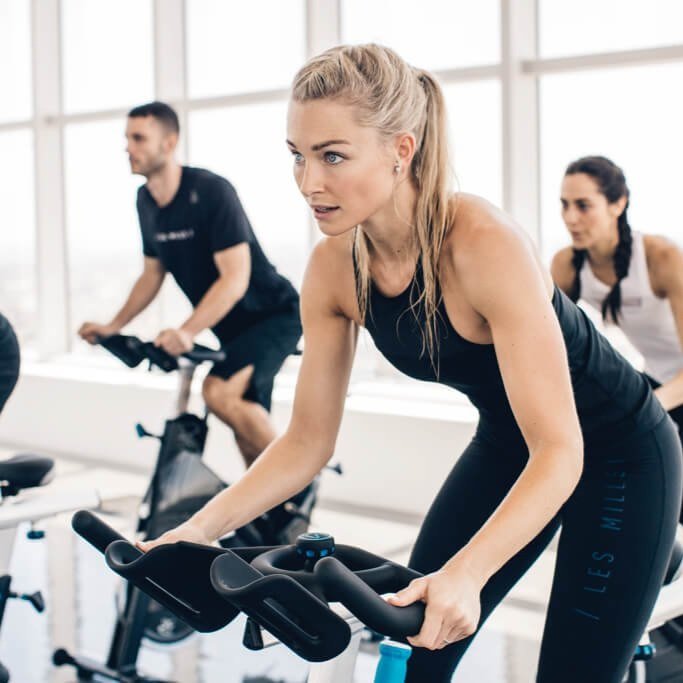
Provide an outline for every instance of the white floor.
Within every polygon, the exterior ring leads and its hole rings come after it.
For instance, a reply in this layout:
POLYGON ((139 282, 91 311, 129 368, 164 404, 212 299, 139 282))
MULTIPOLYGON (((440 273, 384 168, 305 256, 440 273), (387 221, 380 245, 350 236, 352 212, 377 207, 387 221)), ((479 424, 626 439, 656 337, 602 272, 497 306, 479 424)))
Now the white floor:
MULTIPOLYGON (((0 660, 12 671, 12 681, 19 683, 64 683, 75 680, 74 674, 66 669, 55 669, 50 662, 53 649, 63 646, 101 660, 105 656, 115 613, 114 596, 121 589, 118 579, 107 570, 100 555, 74 536, 69 526, 69 516, 63 515, 44 524, 48 536, 42 541, 28 541, 22 531, 16 542, 11 568, 14 590, 29 592, 41 589, 48 605, 45 614, 37 614, 24 602, 13 600, 8 605, 0 638, 0 660)), ((460 683, 527 683, 533 678, 543 620, 543 603, 548 590, 554 557, 551 550, 543 556, 491 618, 471 648, 453 680, 460 683)), ((282 647, 258 653, 249 652, 241 646, 241 624, 236 622, 217 634, 192 637, 172 650, 146 646, 140 656, 140 668, 145 672, 185 683, 304 683, 307 664, 282 647)), ((143 493, 146 481, 138 475, 61 459, 51 490, 71 492, 86 487, 98 489, 105 502, 109 522, 130 536, 136 497, 143 493)), ((314 517, 314 528, 332 533, 338 542, 357 545, 399 561, 405 561, 416 533, 416 526, 374 518, 366 518, 318 507, 314 517)), ((372 681, 376 657, 373 646, 367 645, 360 654, 354 680, 360 683, 372 681)), ((11 454, 0 449, 0 457, 11 454)))

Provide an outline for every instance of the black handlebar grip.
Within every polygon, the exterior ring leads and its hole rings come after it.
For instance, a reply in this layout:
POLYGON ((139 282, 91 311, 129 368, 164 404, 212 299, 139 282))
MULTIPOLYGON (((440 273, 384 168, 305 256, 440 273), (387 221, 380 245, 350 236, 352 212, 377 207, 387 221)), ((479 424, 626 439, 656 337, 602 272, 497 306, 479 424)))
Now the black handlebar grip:
POLYGON ((145 353, 150 362, 166 372, 171 372, 178 369, 178 363, 177 359, 162 348, 156 346, 150 342, 144 343, 145 353))
POLYGON ((227 354, 221 349, 216 350, 197 344, 195 344, 192 350, 184 354, 183 355, 188 359, 196 363, 207 362, 221 362, 225 360, 227 354))
POLYGON ((403 640, 408 636, 416 635, 420 631, 424 618, 425 604, 415 603, 406 607, 398 607, 389 604, 360 578, 334 557, 325 557, 317 562, 314 573, 325 588, 329 586, 337 599, 365 624, 371 629, 395 639, 403 640))
POLYGON ((125 571, 131 563, 144 555, 136 546, 125 540, 116 540, 106 548, 105 558, 108 565, 112 570, 123 576, 125 571))
POLYGON ((96 516, 90 512, 85 510, 80 510, 73 515, 72 520, 72 528, 83 538, 94 547, 102 553, 104 553, 107 547, 113 542, 119 540, 127 541, 116 531, 96 516))
POLYGON ((126 335, 115 334, 107 337, 97 337, 97 343, 104 348, 130 368, 135 368, 145 359, 144 344, 137 337, 126 335))

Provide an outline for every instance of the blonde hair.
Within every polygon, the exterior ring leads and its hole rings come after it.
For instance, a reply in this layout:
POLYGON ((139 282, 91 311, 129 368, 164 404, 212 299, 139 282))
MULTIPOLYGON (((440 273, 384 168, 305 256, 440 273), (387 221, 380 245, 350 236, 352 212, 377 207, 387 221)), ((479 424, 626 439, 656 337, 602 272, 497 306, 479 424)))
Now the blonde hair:
MULTIPOLYGON (((374 44, 334 47, 309 60, 295 76, 292 89, 292 100, 299 102, 328 98, 337 99, 353 106, 360 125, 375 128, 386 142, 401 132, 411 132, 416 138, 416 151, 411 164, 411 177, 417 189, 417 199, 413 224, 424 281, 423 290, 415 295, 416 286, 411 287, 411 307, 415 315, 419 305, 424 309, 423 354, 427 349, 435 369, 436 320, 439 303, 438 272, 439 257, 444 240, 452 221, 452 213, 449 203, 450 177, 445 103, 440 86, 430 73, 412 67, 391 49, 374 44)), ((356 282, 357 298, 363 325, 368 311, 370 281, 368 240, 361 227, 356 226, 353 247, 357 271, 356 282)))

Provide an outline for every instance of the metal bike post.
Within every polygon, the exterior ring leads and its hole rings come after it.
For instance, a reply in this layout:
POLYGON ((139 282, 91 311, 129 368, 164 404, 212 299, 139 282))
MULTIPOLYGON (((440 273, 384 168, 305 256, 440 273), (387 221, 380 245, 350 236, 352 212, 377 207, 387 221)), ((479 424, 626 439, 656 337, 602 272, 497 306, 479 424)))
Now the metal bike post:
POLYGON ((357 620, 354 622, 349 622, 352 634, 348 647, 338 656, 328 661, 311 665, 307 683, 348 683, 353 680, 354 671, 361 638, 364 627, 362 623, 357 620))
POLYGON ((179 377, 179 382, 176 406, 177 416, 187 412, 191 391, 192 381, 196 366, 193 362, 184 363, 180 360, 178 369, 179 377))

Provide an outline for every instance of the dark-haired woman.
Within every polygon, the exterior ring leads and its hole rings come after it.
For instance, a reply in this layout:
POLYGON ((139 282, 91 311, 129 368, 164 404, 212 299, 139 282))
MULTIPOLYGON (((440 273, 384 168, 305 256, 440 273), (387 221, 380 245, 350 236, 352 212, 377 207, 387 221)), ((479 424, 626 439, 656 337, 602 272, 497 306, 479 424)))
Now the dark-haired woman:
POLYGON ((579 159, 568 166, 563 180, 561 194, 562 216, 572 240, 572 246, 564 248, 554 256, 551 272, 556 283, 575 301, 580 298, 600 310, 605 323, 618 325, 631 343, 644 358, 646 374, 659 400, 683 432, 683 251, 665 238, 632 231, 627 218, 629 191, 623 171, 606 157, 592 156, 579 159))

